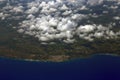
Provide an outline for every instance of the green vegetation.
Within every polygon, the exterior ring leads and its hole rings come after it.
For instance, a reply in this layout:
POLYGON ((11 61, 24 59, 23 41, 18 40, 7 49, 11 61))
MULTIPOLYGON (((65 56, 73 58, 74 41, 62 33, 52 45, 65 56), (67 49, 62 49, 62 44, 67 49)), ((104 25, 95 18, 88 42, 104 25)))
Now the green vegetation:
MULTIPOLYGON (((12 27, 20 26, 17 24, 22 21, 22 19, 18 20, 7 18, 9 19, 1 20, 0 21, 0 56, 13 58, 22 59, 28 59, 46 61, 63 61, 72 59, 77 58, 88 57, 94 54, 98 54, 102 53, 105 54, 120 55, 120 38, 114 39, 108 39, 110 40, 104 39, 96 39, 95 41, 91 42, 81 39, 77 38, 77 36, 75 36, 77 41, 76 42, 72 44, 68 44, 56 41, 56 44, 52 44, 44 45, 40 44, 40 42, 36 39, 31 36, 20 34, 17 32, 17 28, 13 29, 12 27)), ((112 9, 109 9, 102 6, 104 5, 100 5, 98 6, 94 6, 89 8, 93 11, 88 10, 84 10, 77 13, 79 13, 88 15, 89 13, 93 14, 95 13, 99 16, 97 17, 90 16, 86 19, 82 19, 84 20, 80 21, 79 25, 90 24, 101 24, 105 26, 108 26, 111 22, 113 23, 115 22, 116 24, 112 30, 116 32, 119 30, 120 30, 120 26, 119 20, 114 20, 113 17, 115 16, 119 16, 120 14, 120 7, 119 5, 118 11, 112 11, 112 9), (103 14, 102 11, 107 11, 110 13, 107 13, 103 14), (87 21, 89 20, 90 22, 87 21)), ((108 6, 109 7, 114 4, 113 3, 113 2, 109 3, 106 3, 108 6)), ((4 4, 5 5, 4 3, 2 6, 2 8, 4 4)), ((22 14, 17 14, 20 15, 22 14)), ((16 16, 15 14, 14 16, 16 16)))
POLYGON ((40 42, 36 39, 30 36, 26 35, 23 38, 23 35, 16 32, 16 30, 9 28, 11 27, 0 27, 1 33, 2 31, 1 36, 3 37, 0 37, 0 56, 7 57, 22 59, 31 59, 35 60, 50 61, 62 61, 76 58, 83 57, 89 57, 91 55, 98 53, 98 54, 101 53, 107 54, 108 53, 115 54, 119 55, 120 53, 120 39, 114 39, 110 40, 98 39, 97 41, 97 39, 93 42, 89 42, 85 40, 81 39, 79 39, 73 44, 67 44, 58 42, 55 44, 44 45, 40 44, 40 42))

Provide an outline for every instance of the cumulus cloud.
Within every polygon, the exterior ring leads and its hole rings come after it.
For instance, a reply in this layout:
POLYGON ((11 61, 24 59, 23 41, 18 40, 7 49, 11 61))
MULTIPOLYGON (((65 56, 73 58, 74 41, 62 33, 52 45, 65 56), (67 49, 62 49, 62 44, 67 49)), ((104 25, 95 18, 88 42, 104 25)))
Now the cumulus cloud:
POLYGON ((4 1, 5 0, 0 0, 0 1, 4 1))
POLYGON ((80 32, 88 32, 95 31, 93 30, 97 27, 93 25, 84 25, 86 26, 82 26, 78 27, 77 31, 80 32))
POLYGON ((100 4, 105 0, 88 0, 87 4, 92 5, 100 4))
MULTIPOLYGON (((104 26, 100 24, 96 24, 92 23, 81 24, 82 20, 87 19, 90 17, 97 18, 100 16, 95 13, 82 13, 80 12, 86 10, 87 10, 90 12, 92 12, 92 9, 90 9, 90 6, 100 5, 101 4, 105 1, 111 1, 109 0, 37 0, 33 1, 29 1, 23 4, 24 3, 19 3, 19 0, 18 3, 14 5, 10 5, 10 4, 2 8, 3 12, 0 13, 0 18, 4 19, 5 16, 6 18, 6 13, 21 13, 25 16, 25 18, 22 22, 18 23, 21 25, 18 28, 18 32, 21 33, 27 34, 35 37, 39 39, 41 43, 57 40, 55 39, 60 40, 66 43, 71 43, 75 42, 76 38, 75 40, 74 36, 80 36, 78 37, 89 41, 93 41, 95 37, 96 38, 99 38, 104 37, 105 39, 106 35, 108 38, 113 38, 113 36, 119 35, 119 32, 113 32, 109 26, 104 26), (4 11, 5 13, 3 13, 4 11)), ((111 9, 116 9, 119 7, 117 6, 111 6, 111 9)), ((119 17, 117 16, 112 19, 119 20, 119 17)), ((104 11, 102 12, 107 14, 109 12, 104 11)), ((0 2, 6 1, 8 0, 0 0, 0 2)), ((118 0, 113 0, 118 2, 120 1, 118 0)), ((105 7, 104 5, 103 7, 105 7)))
POLYGON ((119 16, 115 16, 114 18, 113 16, 113 19, 118 20, 120 20, 120 17, 119 16))
POLYGON ((9 14, 6 14, 2 12, 0 14, 0 19, 4 20, 8 15, 9 17, 9 14))

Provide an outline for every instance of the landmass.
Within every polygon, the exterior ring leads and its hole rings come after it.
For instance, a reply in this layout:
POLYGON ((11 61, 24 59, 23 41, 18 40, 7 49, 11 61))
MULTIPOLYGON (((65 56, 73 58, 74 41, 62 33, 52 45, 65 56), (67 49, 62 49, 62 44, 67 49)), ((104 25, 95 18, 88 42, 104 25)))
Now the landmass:
MULTIPOLYGON (((104 3, 100 3, 99 5, 92 5, 93 3, 86 6, 87 7, 89 7, 89 9, 83 8, 79 10, 75 13, 75 15, 79 13, 80 14, 84 15, 85 18, 81 18, 83 19, 79 21, 77 21, 77 25, 81 26, 80 27, 76 26, 75 28, 79 30, 72 29, 75 25, 70 28, 71 29, 65 27, 65 28, 59 30, 59 32, 54 33, 55 34, 52 38, 48 38, 49 35, 53 34, 53 33, 42 34, 47 32, 47 28, 46 27, 46 31, 37 29, 36 26, 34 25, 35 28, 32 30, 30 30, 30 23, 32 24, 32 21, 39 20, 36 18, 29 20, 29 18, 26 19, 26 16, 31 16, 27 13, 23 13, 23 12, 19 10, 15 12, 11 10, 10 4, 11 6, 12 4, 16 6, 15 4, 22 3, 18 5, 20 5, 24 2, 25 3, 29 3, 27 2, 35 3, 30 0, 26 0, 25 2, 21 0, 17 2, 11 2, 9 3, 5 0, 3 0, 3 1, 0 5, 2 8, 0 11, 0 57, 4 57, 18 59, 26 60, 39 61, 47 61, 60 62, 81 58, 86 58, 91 57, 91 56, 96 54, 113 55, 120 55, 120 4, 117 3, 119 2, 113 1, 107 1, 105 0, 104 3), (73 37, 68 38, 68 34, 61 38, 59 40, 56 35, 62 32, 68 32, 64 29, 67 29, 72 32, 76 31, 76 33, 72 34, 73 37), (97 28, 99 25, 100 29, 102 26, 102 30, 97 28), (9 5, 9 8, 6 8, 6 5, 9 5), (12 14, 12 18, 10 14, 6 14, 8 13, 12 14), (75 41, 72 41, 74 37, 75 41), (47 37, 42 38, 44 37, 42 36, 47 36, 47 37), (40 32, 39 35, 38 36, 38 32, 40 32), (79 36, 78 34, 77 32, 79 32, 79 36), (92 27, 89 29, 87 28, 92 27)), ((67 16, 67 18, 72 15, 74 14, 72 13, 66 15, 65 14, 61 17, 59 18, 63 18, 67 16)), ((32 14, 36 17, 40 16, 39 13, 37 11, 35 14, 31 13, 32 14)), ((55 31, 58 27, 54 27, 52 23, 52 28, 53 26, 55 31)), ((66 4, 65 2, 66 6, 73 6, 70 4, 66 4)), ((68 19, 68 23, 72 23, 72 19, 71 22, 68 19)), ((27 5, 25 4, 24 3, 23 7, 27 5)), ((28 12, 27 8, 24 9, 28 12)), ((71 27, 71 25, 70 25, 66 27, 71 27)), ((58 1, 57 3, 62 3, 58 1)), ((47 14, 43 15, 46 17, 45 15, 49 15, 47 14)), ((53 16, 55 15, 57 14, 53 14, 53 16)), ((40 17, 40 21, 42 18, 40 17)))

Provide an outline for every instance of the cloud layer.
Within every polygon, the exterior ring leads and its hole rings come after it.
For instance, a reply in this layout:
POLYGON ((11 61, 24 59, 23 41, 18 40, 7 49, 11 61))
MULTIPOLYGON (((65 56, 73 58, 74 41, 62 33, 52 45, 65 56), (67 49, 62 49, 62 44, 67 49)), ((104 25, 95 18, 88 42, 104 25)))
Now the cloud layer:
MULTIPOLYGON (((11 16, 10 15, 8 12, 16 14, 24 14, 21 16, 19 15, 15 16, 19 18, 19 19, 24 16, 25 16, 25 18, 22 22, 18 23, 21 25, 18 28, 18 32, 33 36, 39 39, 40 42, 52 42, 55 40, 64 41, 62 42, 68 43, 72 43, 76 41, 75 36, 77 36, 82 39, 89 40, 87 41, 92 41, 96 38, 103 38, 107 39, 116 38, 120 35, 120 31, 116 32, 115 33, 112 29, 113 27, 113 23, 109 24, 106 26, 105 26, 101 24, 90 23, 84 24, 80 23, 84 20, 88 20, 91 17, 97 17, 102 15, 93 14, 91 13, 81 13, 81 11, 89 10, 88 11, 90 12, 90 7, 101 4, 105 1, 111 1, 109 0, 36 0, 34 1, 29 1, 25 3, 24 4, 16 1, 17 5, 13 6, 9 4, 8 5, 2 8, 2 12, 0 13, 0 17, 1 19, 5 19, 7 16, 11 16), (6 11, 7 10, 9 11, 6 11)), ((119 16, 116 16, 112 19, 119 20, 119 16)), ((0 0, 0 2, 4 2, 6 0, 0 0)), ((119 0, 114 0, 115 2, 119 2, 119 0)), ((117 8, 117 6, 113 6, 112 8, 117 8)), ((119 5, 118 3, 115 4, 119 5)), ((14 2, 14 0, 13 0, 13 4, 14 2)), ((105 13, 105 12, 106 11, 102 12, 105 13)))

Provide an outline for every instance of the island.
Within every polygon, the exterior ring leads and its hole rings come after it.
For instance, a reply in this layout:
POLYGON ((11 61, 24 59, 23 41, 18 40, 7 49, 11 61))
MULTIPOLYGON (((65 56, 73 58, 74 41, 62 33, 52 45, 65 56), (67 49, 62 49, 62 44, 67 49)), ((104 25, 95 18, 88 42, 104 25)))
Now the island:
POLYGON ((103 2, 97 2, 97 0, 95 0, 96 2, 95 3, 91 2, 84 1, 84 0, 80 2, 76 0, 64 0, 66 1, 60 0, 49 0, 51 1, 38 0, 34 1, 30 0, 23 1, 25 0, 16 0, 18 1, 10 0, 2 0, 0 4, 1 7, 0 12, 0 57, 12 58, 17 59, 37 61, 47 61, 60 62, 81 58, 87 58, 97 54, 108 55, 120 55, 120 2, 117 0, 110 1, 108 0, 103 0, 103 2), (45 10, 48 4, 50 8, 46 11, 45 10), (78 3, 83 3, 80 5, 74 5, 78 3), (56 6, 52 5, 54 4, 58 6, 56 6), (39 9, 36 8, 39 6, 39 9))

